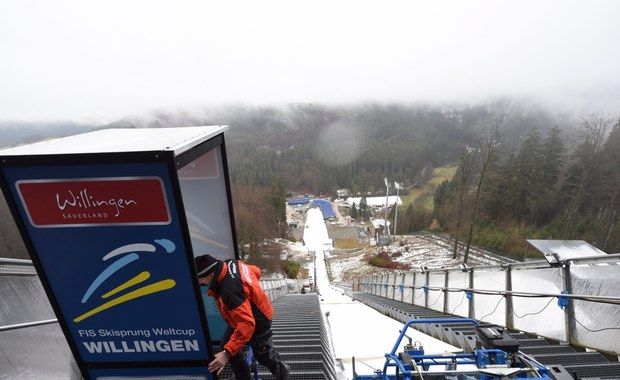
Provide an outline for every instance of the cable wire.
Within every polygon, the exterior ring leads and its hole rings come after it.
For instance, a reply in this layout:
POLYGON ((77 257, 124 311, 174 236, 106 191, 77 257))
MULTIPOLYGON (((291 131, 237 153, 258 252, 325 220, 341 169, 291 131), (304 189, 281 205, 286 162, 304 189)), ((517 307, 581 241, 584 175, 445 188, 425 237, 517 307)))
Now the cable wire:
POLYGON ((454 313, 458 307, 462 304, 465 298, 466 294, 464 291, 460 302, 453 310, 452 310, 450 314, 454 314, 454 313))
POLYGON ((506 297, 502 296, 491 313, 488 314, 478 319, 481 320, 482 320, 487 317, 493 314, 494 314, 502 300, 506 299, 504 298, 506 297))
MULTIPOLYGON (((458 307, 460 307, 464 300, 466 295, 466 291, 458 290, 463 292, 463 294, 459 303, 452 311, 451 314, 455 314, 454 313, 458 307)), ((466 287, 468 286, 468 277, 466 274, 464 277, 463 285, 461 286, 466 287)))
POLYGON ((591 329, 582 324, 579 320, 576 319, 576 317, 572 316, 572 319, 578 324, 586 330, 593 333, 611 330, 620 330, 620 327, 609 327, 598 329, 591 329))
POLYGON ((512 314, 518 318, 523 318, 527 316, 533 315, 537 315, 541 313, 550 305, 554 298, 552 296, 549 301, 541 310, 537 312, 527 313, 521 316, 517 314, 514 310, 514 308, 511 304, 511 310, 512 314))
POLYGON ((436 304, 443 295, 443 292, 441 291, 439 291, 439 295, 435 301, 431 304, 426 307, 430 307, 429 308, 432 306, 436 304))
MULTIPOLYGON (((423 290, 422 292, 418 292, 417 291, 417 295, 415 295, 416 292, 414 292, 414 301, 415 299, 419 299, 424 293, 423 290)), ((414 287, 414 289, 418 289, 421 290, 423 289, 420 287, 414 287)))

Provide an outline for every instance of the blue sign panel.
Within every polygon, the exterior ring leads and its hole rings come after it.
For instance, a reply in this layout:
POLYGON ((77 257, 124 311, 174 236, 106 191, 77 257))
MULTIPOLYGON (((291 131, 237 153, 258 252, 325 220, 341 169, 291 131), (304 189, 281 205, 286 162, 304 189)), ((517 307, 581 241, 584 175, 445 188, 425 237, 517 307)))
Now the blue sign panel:
MULTIPOLYGON (((194 269, 177 212, 173 189, 166 163, 133 164, 124 164, 12 167, 4 168, 4 174, 18 211, 21 215, 36 254, 36 260, 43 273, 65 325, 82 362, 94 364, 105 363, 159 362, 190 361, 208 361, 210 349, 202 323, 193 274, 194 269)), ((207 375, 207 368, 193 369, 180 373, 207 375)), ((149 371, 134 369, 132 373, 142 376, 149 371)), ((170 374, 179 373, 177 368, 164 371, 170 374)), ((101 377, 103 369, 92 369, 101 377)))
POLYGON ((213 380, 214 376, 209 373, 205 373, 205 368, 193 368, 134 368, 112 369, 99 369, 89 370, 89 374, 93 379, 102 380, 189 380, 213 380))

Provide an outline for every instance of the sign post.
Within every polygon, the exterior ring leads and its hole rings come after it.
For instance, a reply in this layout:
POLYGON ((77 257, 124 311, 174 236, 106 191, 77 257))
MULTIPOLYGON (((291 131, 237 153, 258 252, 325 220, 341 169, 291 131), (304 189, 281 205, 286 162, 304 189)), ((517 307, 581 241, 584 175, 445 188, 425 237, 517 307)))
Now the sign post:
POLYGON ((213 356, 212 340, 200 288, 197 282, 193 259, 195 255, 207 253, 223 258, 237 257, 223 133, 228 127, 205 127, 145 129, 109 129, 0 151, 0 184, 52 305, 82 373, 85 379, 213 379, 206 366, 213 356))

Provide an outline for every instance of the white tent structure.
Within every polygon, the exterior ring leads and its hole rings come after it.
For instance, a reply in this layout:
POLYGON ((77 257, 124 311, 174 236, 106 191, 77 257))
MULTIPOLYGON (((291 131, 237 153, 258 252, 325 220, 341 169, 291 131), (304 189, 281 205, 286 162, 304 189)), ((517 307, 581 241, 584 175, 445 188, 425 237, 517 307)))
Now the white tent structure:
MULTIPOLYGON (((366 200, 368 207, 379 207, 383 208, 386 204, 386 196, 380 197, 367 197, 366 200)), ((396 202, 400 206, 403 204, 400 196, 387 196, 387 203, 388 207, 392 207, 396 202)), ((360 202, 362 198, 360 197, 349 197, 346 201, 351 207, 354 202, 356 206, 359 206, 360 202)))

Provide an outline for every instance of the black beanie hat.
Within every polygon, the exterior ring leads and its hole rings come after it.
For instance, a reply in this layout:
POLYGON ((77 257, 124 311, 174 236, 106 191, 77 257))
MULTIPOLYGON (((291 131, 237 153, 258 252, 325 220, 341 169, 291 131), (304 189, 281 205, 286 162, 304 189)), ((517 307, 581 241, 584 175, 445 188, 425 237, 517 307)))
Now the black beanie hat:
POLYGON ((206 255, 199 256, 195 258, 195 261, 197 272, 199 278, 207 276, 215 271, 218 260, 208 254, 206 255))

